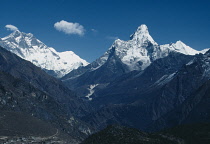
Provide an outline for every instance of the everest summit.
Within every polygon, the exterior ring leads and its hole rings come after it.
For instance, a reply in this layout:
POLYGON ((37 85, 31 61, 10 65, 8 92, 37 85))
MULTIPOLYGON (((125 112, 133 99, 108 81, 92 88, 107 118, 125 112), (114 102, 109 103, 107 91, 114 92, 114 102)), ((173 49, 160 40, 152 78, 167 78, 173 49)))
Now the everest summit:
POLYGON ((22 58, 31 62, 37 66, 40 67, 50 74, 56 77, 61 77, 70 72, 74 69, 76 69, 81 66, 86 66, 88 63, 73 52, 71 51, 61 52, 57 52, 54 48, 46 46, 45 44, 36 38, 33 34, 20 32, 19 30, 16 30, 8 36, 4 37, 5 38, 0 38, 0 46, 1 46, 22 58))

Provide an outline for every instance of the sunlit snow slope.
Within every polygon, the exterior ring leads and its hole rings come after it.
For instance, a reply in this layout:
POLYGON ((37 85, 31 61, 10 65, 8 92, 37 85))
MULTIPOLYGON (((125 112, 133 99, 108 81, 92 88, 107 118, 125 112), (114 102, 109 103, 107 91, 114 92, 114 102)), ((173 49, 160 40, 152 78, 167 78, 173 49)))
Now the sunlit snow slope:
POLYGON ((13 32, 13 33, 6 37, 0 39, 0 45, 10 51, 14 53, 22 58, 31 62, 37 66, 47 71, 51 71, 55 77, 61 77, 68 73, 74 69, 76 69, 81 66, 86 66, 88 63, 73 52, 72 51, 58 52, 53 48, 47 46, 42 42, 36 38, 35 38, 33 34, 29 33, 28 34, 21 32, 17 30, 13 32))

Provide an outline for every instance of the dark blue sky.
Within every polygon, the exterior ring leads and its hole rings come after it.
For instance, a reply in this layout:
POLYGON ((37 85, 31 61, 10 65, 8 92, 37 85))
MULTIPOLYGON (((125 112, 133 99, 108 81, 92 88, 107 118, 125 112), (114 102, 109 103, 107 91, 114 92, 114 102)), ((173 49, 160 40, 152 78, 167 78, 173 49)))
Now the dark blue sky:
POLYGON ((113 38, 117 37, 123 40, 128 40, 130 35, 136 30, 139 25, 144 24, 148 26, 151 35, 158 44, 164 44, 174 42, 180 40, 193 48, 198 50, 206 48, 210 48, 210 0, 2 0, 0 10, 1 17, 0 22, 0 37, 3 37, 12 32, 6 30, 5 25, 11 24, 19 28, 19 30, 27 33, 31 32, 39 39, 49 46, 53 47, 58 51, 64 51, 71 50, 73 51, 82 58, 90 62, 94 60, 100 56, 110 47, 114 40, 113 38), (54 27, 55 23, 62 20, 75 23, 76 22, 83 26, 85 30, 85 34, 81 36, 75 34, 70 35, 57 31, 54 27))

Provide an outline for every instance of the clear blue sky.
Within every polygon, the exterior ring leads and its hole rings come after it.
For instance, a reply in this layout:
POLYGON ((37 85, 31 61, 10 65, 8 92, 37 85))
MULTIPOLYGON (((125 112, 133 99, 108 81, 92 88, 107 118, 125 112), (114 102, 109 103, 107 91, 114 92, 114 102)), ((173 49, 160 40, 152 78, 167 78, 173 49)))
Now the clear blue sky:
POLYGON ((158 44, 164 44, 174 42, 180 40, 193 48, 198 50, 206 48, 210 48, 210 0, 2 0, 0 3, 0 37, 3 37, 12 32, 6 30, 5 25, 11 24, 19 28, 19 30, 28 33, 32 33, 47 45, 53 47, 58 51, 65 51, 69 50, 73 51, 82 58, 90 62, 91 62, 100 56, 110 47, 114 40, 114 36, 124 40, 128 40, 130 35, 134 32, 139 25, 144 24, 148 26, 151 35, 158 44), (83 36, 75 34, 67 34, 57 31, 54 27, 55 23, 63 20, 74 23, 77 22, 85 28, 85 32, 83 36))

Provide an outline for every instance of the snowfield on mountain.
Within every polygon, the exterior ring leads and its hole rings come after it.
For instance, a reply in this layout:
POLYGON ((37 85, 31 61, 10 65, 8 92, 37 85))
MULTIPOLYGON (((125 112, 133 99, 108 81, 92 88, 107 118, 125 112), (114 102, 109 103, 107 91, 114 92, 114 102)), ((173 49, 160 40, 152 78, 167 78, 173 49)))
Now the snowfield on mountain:
POLYGON ((22 58, 31 62, 37 66, 40 67, 48 72, 51 72, 51 76, 52 75, 59 78, 63 76, 68 73, 74 69, 76 69, 81 66, 85 66, 88 65, 88 62, 82 59, 72 51, 58 52, 53 48, 47 46, 42 42, 36 38, 33 34, 20 32, 18 29, 11 34, 10 35, 3 38, 0 38, 0 46, 7 49, 8 50, 22 58))

